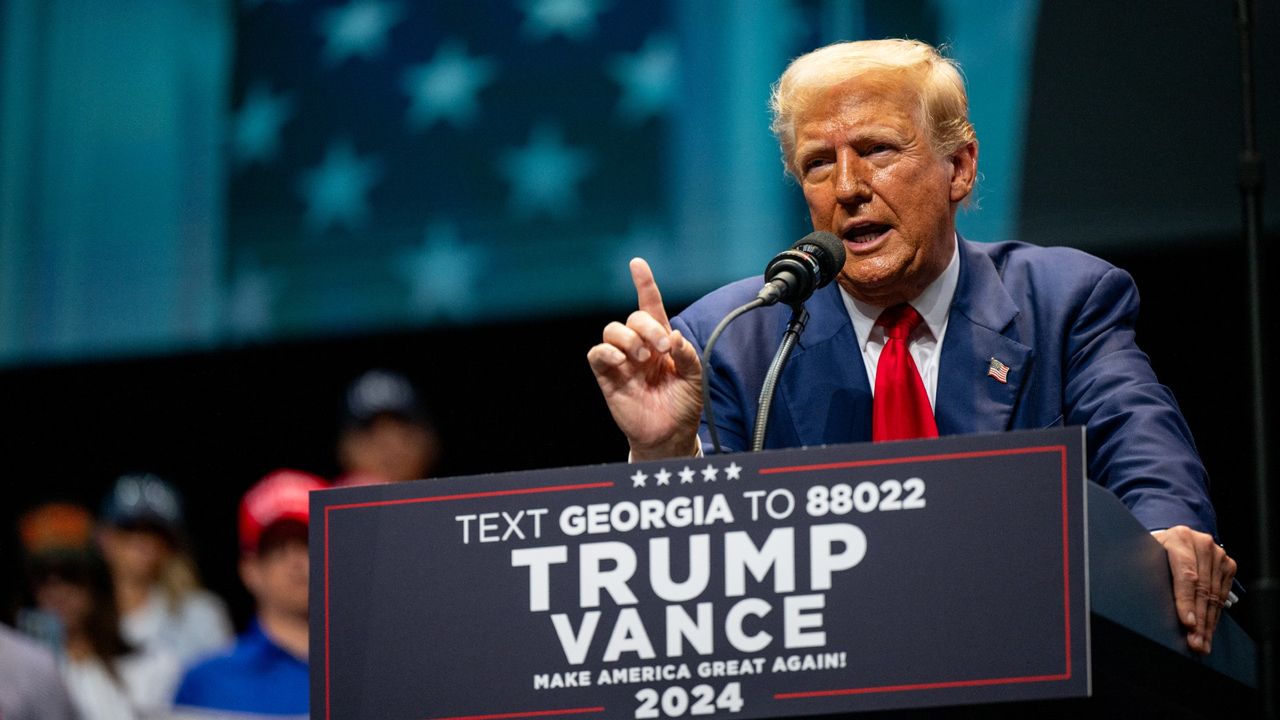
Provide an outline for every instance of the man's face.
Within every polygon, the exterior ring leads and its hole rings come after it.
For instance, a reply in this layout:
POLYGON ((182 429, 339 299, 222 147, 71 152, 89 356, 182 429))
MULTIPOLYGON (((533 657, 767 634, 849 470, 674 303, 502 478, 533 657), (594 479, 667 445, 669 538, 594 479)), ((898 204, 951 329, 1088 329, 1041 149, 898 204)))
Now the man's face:
POLYGON ((976 145, 970 143, 950 156, 939 156, 930 145, 927 129, 921 121, 918 97, 910 86, 860 77, 829 90, 797 118, 794 163, 809 209, 814 230, 830 231, 843 239, 848 257, 837 281, 855 298, 884 307, 913 299, 944 270, 953 253, 955 205, 970 193, 976 168, 976 145))
POLYGON ((308 547, 304 537, 290 537, 270 544, 265 543, 260 553, 245 557, 241 562, 241 576, 260 608, 280 613, 306 617, 308 608, 309 570, 308 547))
POLYGON ((367 426, 350 429, 340 441, 340 459, 347 473, 374 477, 386 482, 399 482, 426 478, 435 463, 437 444, 436 435, 424 425, 405 420, 393 415, 384 415, 375 418, 367 426))

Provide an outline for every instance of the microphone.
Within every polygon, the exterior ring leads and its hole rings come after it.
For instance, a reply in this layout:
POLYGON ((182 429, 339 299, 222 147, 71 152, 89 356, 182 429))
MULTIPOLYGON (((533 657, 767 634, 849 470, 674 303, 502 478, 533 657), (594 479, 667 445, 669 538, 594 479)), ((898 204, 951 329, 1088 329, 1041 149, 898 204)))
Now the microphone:
POLYGON ((816 231, 796 242, 791 248, 776 255, 767 265, 764 273, 766 284, 757 296, 766 306, 782 302, 797 306, 806 301, 815 290, 829 284, 844 265, 846 253, 842 240, 830 232, 816 231))
MULTIPOLYGON (((818 231, 809 234, 771 260, 765 268, 765 285, 755 298, 729 312, 712 331, 701 353, 703 408, 712 445, 716 453, 722 453, 711 398, 710 384, 712 351, 721 334, 732 321, 751 310, 785 301, 792 306, 792 315, 781 346, 769 370, 773 380, 767 378, 761 400, 765 419, 773 393, 772 386, 803 329, 808 316, 802 305, 815 290, 828 284, 845 264, 846 252, 842 241, 830 232, 818 231)), ((757 445, 763 442, 765 427, 758 419, 757 445)))

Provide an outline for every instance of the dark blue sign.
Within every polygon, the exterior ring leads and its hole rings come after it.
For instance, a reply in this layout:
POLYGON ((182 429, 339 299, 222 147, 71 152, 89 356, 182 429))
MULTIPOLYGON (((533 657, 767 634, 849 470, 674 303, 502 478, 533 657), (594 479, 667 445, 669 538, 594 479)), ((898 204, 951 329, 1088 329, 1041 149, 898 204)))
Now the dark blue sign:
POLYGON ((1088 597, 1084 586, 1083 437, 1080 428, 885 444, 843 446, 529 472, 324 491, 312 495, 312 714, 316 718, 439 719, 511 718, 578 715, 591 718, 770 717, 1087 695, 1088 597))

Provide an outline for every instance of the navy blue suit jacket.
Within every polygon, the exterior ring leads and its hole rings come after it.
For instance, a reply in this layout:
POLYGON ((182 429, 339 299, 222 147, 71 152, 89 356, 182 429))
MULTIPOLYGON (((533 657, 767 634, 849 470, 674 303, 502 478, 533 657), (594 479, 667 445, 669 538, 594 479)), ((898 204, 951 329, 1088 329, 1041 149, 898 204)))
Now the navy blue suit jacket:
MULTIPOLYGON (((1214 513, 1208 497, 1206 473, 1171 391, 1157 381, 1147 356, 1136 346, 1134 325, 1140 303, 1130 275, 1095 257, 1068 248, 1044 248, 1021 243, 976 243, 960 240, 958 281, 941 350, 935 408, 938 429, 942 435, 1079 425, 1087 427, 1088 477, 1113 491, 1149 530, 1181 524, 1216 535, 1214 513), (1010 367, 1006 384, 986 376, 992 357, 1010 367)), ((870 441, 873 398, 853 326, 835 282, 820 290, 806 303, 811 319, 781 378, 769 419, 767 449, 870 441)), ((776 305, 738 318, 721 336, 712 358, 711 394, 721 443, 729 451, 749 449, 760 388, 791 309, 776 305)), ((750 300, 763 284, 757 276, 723 287, 700 299, 672 321, 700 349, 716 324, 728 311, 750 300)), ((710 442, 703 426, 703 445, 710 442)))

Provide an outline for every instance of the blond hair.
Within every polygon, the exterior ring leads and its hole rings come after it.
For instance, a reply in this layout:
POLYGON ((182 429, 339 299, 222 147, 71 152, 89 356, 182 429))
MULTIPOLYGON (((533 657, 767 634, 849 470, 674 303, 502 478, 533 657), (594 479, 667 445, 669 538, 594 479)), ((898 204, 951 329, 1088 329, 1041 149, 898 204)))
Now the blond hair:
POLYGON ((968 118, 968 104, 963 78, 957 64, 926 43, 905 38, 836 43, 820 48, 793 60, 772 88, 770 103, 773 118, 771 129, 779 141, 784 167, 794 176, 799 177, 793 162, 796 118, 826 91, 859 76, 874 75, 889 81, 906 83, 915 88, 920 100, 920 118, 927 129, 931 145, 938 154, 947 156, 976 139, 975 131, 968 118))

